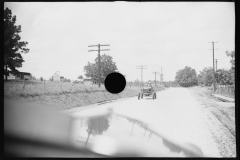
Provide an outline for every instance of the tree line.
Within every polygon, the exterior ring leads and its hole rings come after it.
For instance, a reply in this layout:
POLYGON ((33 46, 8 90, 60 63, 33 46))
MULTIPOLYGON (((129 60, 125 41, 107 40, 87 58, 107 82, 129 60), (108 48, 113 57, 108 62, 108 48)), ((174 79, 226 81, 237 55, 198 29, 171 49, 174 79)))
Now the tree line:
MULTIPOLYGON (((210 86, 212 85, 214 81, 213 72, 213 68, 211 67, 205 67, 197 76, 195 69, 193 69, 190 67, 186 66, 185 68, 180 70, 176 73, 175 80, 178 84, 184 87, 190 87, 196 85, 201 85, 210 86)), ((230 62, 232 66, 231 69, 227 70, 223 69, 217 69, 217 71, 215 71, 215 82, 220 85, 233 85, 235 88, 235 51, 230 52, 226 51, 226 55, 231 58, 230 62)))

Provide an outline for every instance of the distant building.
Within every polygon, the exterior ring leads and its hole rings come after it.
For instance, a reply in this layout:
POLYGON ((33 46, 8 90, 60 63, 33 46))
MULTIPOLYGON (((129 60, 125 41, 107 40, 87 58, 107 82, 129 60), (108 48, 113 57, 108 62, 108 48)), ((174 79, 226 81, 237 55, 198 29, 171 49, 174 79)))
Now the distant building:
POLYGON ((18 72, 20 73, 16 74, 15 79, 20 80, 31 80, 32 78, 32 77, 31 73, 25 72, 18 72))
POLYGON ((85 79, 84 77, 84 81, 85 85, 87 83, 92 83, 92 79, 90 77, 86 77, 85 79))
POLYGON ((55 81, 60 81, 60 77, 62 77, 58 74, 60 73, 56 73, 52 76, 52 80, 55 81))

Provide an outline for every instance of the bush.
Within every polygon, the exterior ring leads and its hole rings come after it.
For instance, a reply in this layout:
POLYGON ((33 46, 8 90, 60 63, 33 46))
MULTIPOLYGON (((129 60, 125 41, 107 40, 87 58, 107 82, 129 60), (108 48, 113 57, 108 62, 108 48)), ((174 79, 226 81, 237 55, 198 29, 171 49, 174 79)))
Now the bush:
POLYGON ((186 87, 190 87, 198 84, 198 81, 195 69, 193 69, 190 67, 186 66, 185 68, 180 70, 176 73, 175 80, 180 86, 186 87))

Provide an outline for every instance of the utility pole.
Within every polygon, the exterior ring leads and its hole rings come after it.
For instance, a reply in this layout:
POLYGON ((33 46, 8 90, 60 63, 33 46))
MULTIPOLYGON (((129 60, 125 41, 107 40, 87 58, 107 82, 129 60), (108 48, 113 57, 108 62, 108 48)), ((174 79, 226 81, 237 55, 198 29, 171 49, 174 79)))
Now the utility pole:
POLYGON ((163 82, 163 77, 162 70, 162 66, 161 68, 160 81, 162 84, 163 82))
MULTIPOLYGON (((215 41, 211 42, 208 42, 213 44, 213 49, 209 49, 212 50, 213 50, 213 85, 214 93, 216 89, 215 82, 215 73, 214 69, 215 71, 214 62, 214 43, 219 43, 217 42, 213 42, 215 41)), ((216 48, 215 50, 217 50, 216 48)))
POLYGON ((156 74, 159 74, 159 72, 158 72, 154 71, 156 72, 152 72, 155 73, 155 87, 156 85, 156 74))
POLYGON ((101 73, 100 66, 101 68, 100 63, 100 51, 109 51, 111 49, 103 49, 101 50, 100 47, 103 46, 111 46, 106 44, 105 45, 101 45, 99 44, 97 45, 91 45, 87 47, 98 47, 98 50, 88 50, 88 52, 94 51, 98 51, 98 78, 99 88, 101 85, 101 74, 100 71, 101 73))
POLYGON ((218 74, 218 79, 217 83, 219 83, 219 73, 221 72, 217 72, 217 62, 219 61, 216 61, 220 59, 215 59, 216 65, 216 71, 218 74))
POLYGON ((142 73, 143 69, 148 69, 143 67, 148 67, 146 66, 140 65, 142 66, 136 66, 139 67, 135 69, 141 69, 141 82, 143 86, 143 71, 142 73))
POLYGON ((217 70, 217 60, 219 59, 215 59, 216 65, 216 72, 217 70))

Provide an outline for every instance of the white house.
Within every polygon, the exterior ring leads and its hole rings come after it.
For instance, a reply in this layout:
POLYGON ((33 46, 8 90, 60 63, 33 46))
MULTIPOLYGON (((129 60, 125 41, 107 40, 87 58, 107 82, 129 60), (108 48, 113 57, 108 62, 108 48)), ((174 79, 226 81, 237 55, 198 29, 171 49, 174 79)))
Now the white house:
POLYGON ((58 75, 60 74, 56 72, 52 77, 53 81, 60 81, 60 77, 62 76, 58 75))

